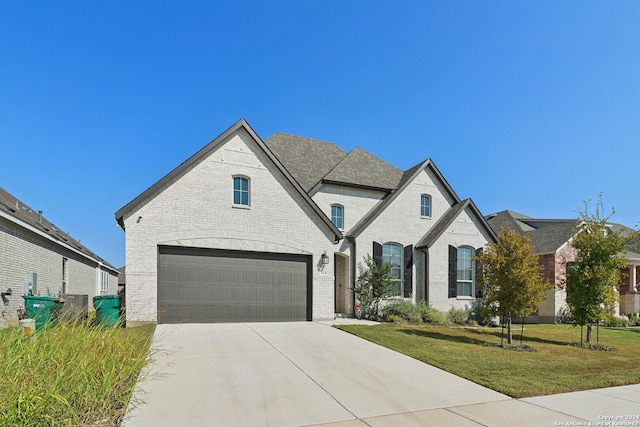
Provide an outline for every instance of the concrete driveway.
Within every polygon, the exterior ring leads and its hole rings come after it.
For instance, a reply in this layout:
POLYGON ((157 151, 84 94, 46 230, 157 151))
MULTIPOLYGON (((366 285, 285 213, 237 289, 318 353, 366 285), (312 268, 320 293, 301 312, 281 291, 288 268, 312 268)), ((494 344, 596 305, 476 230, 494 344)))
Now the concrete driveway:
POLYGON ((147 394, 139 396, 143 401, 125 420, 124 427, 193 426, 298 426, 325 424, 344 427, 434 425, 476 426, 481 425, 552 425, 556 422, 585 421, 564 411, 551 409, 535 402, 516 400, 403 355, 371 343, 318 322, 290 323, 204 324, 158 325, 154 339, 154 347, 157 352, 150 376, 140 384, 147 394))

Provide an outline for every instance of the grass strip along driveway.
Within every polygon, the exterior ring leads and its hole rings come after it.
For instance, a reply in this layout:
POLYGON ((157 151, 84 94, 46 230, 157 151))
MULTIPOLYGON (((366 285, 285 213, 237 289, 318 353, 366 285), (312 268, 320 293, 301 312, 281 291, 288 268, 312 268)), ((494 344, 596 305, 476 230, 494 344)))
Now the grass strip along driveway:
MULTIPOLYGON (((599 328, 599 342, 602 347, 609 347, 609 351, 580 348, 580 329, 567 325, 525 325, 523 344, 530 347, 535 351, 517 351, 513 349, 499 347, 501 328, 450 327, 444 326, 382 324, 375 326, 349 325, 336 326, 340 329, 513 397, 520 398, 640 383, 640 366, 638 352, 640 348, 640 328, 599 328)), ((520 331, 518 327, 514 332, 514 344, 520 344, 520 331)), ((594 328, 594 344, 597 336, 594 328)))
POLYGON ((0 330, 0 419, 0 425, 13 426, 118 426, 123 418, 140 372, 147 362, 155 325, 148 325, 126 329, 94 327, 85 323, 77 325, 63 324, 37 331, 27 338, 19 328, 0 330))

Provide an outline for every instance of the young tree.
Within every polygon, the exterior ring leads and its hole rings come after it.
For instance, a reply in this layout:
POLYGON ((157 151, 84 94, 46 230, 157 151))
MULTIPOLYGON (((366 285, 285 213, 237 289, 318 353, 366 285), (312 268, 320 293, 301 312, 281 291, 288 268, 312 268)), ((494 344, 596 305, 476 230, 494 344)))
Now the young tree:
POLYGON ((626 267, 625 254, 627 241, 634 236, 622 236, 620 232, 611 230, 607 225, 608 219, 601 216, 602 200, 600 199, 597 205, 595 214, 589 214, 588 209, 589 202, 585 202, 585 211, 580 213, 576 234, 571 243, 576 251, 576 261, 567 264, 566 275, 566 288, 567 296, 566 300, 569 311, 569 319, 582 327, 587 324, 587 342, 591 345, 592 324, 601 320, 608 311, 610 312, 617 299, 616 288, 621 279, 621 269, 626 267))
POLYGON ((355 295, 361 306, 361 311, 365 318, 379 319, 379 303, 385 298, 397 295, 394 290, 395 284, 391 273, 392 263, 384 263, 379 266, 371 256, 368 255, 364 257, 364 265, 362 262, 358 264, 359 272, 359 277, 356 283, 354 290, 355 295))
POLYGON ((553 289, 554 285, 543 277, 543 268, 538 262, 528 236, 520 235, 516 231, 503 227, 498 234, 498 242, 494 244, 489 244, 486 250, 475 258, 482 274, 478 279, 484 295, 482 303, 484 308, 484 314, 491 317, 500 316, 503 324, 507 323, 508 335, 508 344, 512 345, 512 335, 511 320, 512 316, 522 317, 533 311, 546 300, 546 291, 553 289))

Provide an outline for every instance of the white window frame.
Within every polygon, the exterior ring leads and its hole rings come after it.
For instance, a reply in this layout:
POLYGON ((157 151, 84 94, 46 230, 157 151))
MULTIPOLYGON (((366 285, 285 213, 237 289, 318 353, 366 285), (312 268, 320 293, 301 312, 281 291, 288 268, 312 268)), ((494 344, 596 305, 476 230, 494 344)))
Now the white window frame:
POLYGON ((62 259, 62 271, 61 290, 60 290, 63 295, 67 293, 68 281, 68 258, 64 257, 62 259))
POLYGON ((107 272, 103 270, 101 270, 100 292, 101 295, 105 295, 108 294, 109 290, 109 276, 107 272))

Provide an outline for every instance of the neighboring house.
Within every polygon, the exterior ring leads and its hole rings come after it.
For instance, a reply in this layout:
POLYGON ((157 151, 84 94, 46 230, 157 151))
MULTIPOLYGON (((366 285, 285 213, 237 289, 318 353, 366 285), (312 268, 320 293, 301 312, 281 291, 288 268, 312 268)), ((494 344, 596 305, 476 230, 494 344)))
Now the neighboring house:
POLYGON ((35 211, 0 187, 0 290, 2 294, 0 305, 0 327, 17 323, 17 310, 24 306, 25 287, 30 285, 35 295, 58 296, 68 294, 88 295, 90 309, 92 305, 92 298, 97 294, 114 294, 117 290, 117 282, 118 270, 47 220, 40 211, 35 211), (10 296, 6 291, 11 288, 10 296))
MULTIPOLYGON (((541 219, 533 218, 511 211, 508 210, 486 216, 488 222, 497 234, 501 227, 506 227, 531 238, 531 243, 534 248, 534 252, 539 258, 540 264, 544 266, 544 276, 555 285, 555 290, 549 291, 546 303, 538 308, 537 312, 524 320, 529 322, 550 323, 561 322, 566 302, 565 280, 566 276, 566 264, 575 260, 576 253, 571 244, 571 240, 575 234, 578 224, 577 219, 541 219)), ((640 272, 640 248, 629 247, 626 255, 628 266, 623 273, 623 282, 619 288, 620 303, 614 315, 636 313, 640 311, 640 300, 638 276, 640 272)), ((630 229, 618 224, 609 224, 612 230, 630 231, 630 229)))
POLYGON ((473 254, 497 238, 471 199, 461 200, 429 158, 405 172, 358 148, 348 153, 331 143, 279 133, 263 141, 243 119, 239 121, 116 213, 116 219, 126 232, 127 322, 158 322, 162 323, 242 321, 308 320, 354 315, 354 285, 358 276, 358 265, 367 254, 380 262, 391 262, 399 296, 415 301, 423 298, 440 310, 469 306, 476 299, 473 254))

